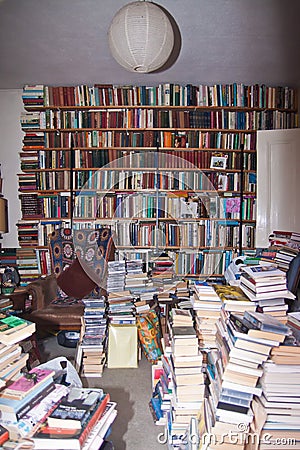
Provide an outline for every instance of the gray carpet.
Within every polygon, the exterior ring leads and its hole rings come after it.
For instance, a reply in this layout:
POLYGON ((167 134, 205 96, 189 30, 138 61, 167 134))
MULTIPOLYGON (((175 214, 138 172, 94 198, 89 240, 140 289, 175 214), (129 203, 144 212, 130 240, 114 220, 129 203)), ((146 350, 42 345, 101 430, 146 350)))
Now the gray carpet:
MULTIPOLYGON (((110 394, 111 400, 117 402, 118 415, 112 427, 112 431, 109 439, 113 442, 115 450, 163 450, 168 447, 158 442, 157 436, 164 431, 163 427, 154 424, 148 405, 151 395, 151 365, 143 355, 139 363, 139 367, 135 369, 109 369, 106 367, 102 377, 98 378, 89 378, 88 381, 83 380, 83 384, 87 386, 100 387, 110 394)), ((56 337, 53 336, 42 339, 39 343, 42 362, 46 361, 59 356, 65 356, 73 363, 75 354, 75 350, 61 346, 57 343, 56 337)))

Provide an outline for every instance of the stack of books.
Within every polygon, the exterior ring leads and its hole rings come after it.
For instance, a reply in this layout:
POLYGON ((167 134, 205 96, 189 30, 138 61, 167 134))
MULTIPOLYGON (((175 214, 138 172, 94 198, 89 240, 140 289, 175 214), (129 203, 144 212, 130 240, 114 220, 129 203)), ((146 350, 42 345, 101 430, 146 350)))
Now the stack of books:
POLYGON ((188 310, 172 309, 172 325, 170 333, 171 339, 171 352, 169 357, 165 357, 169 362, 170 371, 168 375, 171 377, 171 406, 167 415, 169 434, 169 443, 172 445, 179 437, 184 435, 188 427, 192 417, 196 417, 200 410, 204 398, 205 388, 205 383, 204 374, 202 370, 203 357, 199 349, 199 344, 195 329, 193 325, 193 319, 191 314, 188 310))
POLYGON ((0 343, 8 345, 12 345, 19 342, 32 335, 35 331, 35 323, 29 321, 25 319, 20 318, 16 316, 8 315, 8 316, 0 318, 0 343))
POLYGON ((125 281, 126 271, 125 260, 120 260, 122 261, 109 261, 108 264, 107 287, 107 293, 114 292, 124 291, 125 287, 125 281))
POLYGON ((148 278, 147 274, 143 272, 143 263, 142 259, 136 259, 132 260, 126 260, 126 264, 125 265, 126 269, 125 284, 125 290, 130 290, 134 288, 145 287, 148 283, 148 278))
MULTIPOLYGON (((263 392, 262 382, 261 381, 264 374, 264 364, 270 360, 271 352, 285 340, 288 332, 286 326, 271 316, 251 311, 246 311, 242 314, 230 313, 223 311, 217 325, 218 330, 217 337, 219 352, 209 352, 207 370, 209 381, 210 400, 214 417, 213 424, 209 431, 218 439, 222 440, 222 430, 231 429, 238 433, 238 443, 242 449, 247 435, 239 430, 239 424, 243 423, 246 429, 252 422, 254 417, 252 408, 254 396, 261 397, 263 392)), ((232 443, 225 441, 226 449, 231 447, 232 443)), ((211 448, 218 448, 217 444, 211 448)))
POLYGON ((264 434, 268 433, 271 437, 270 442, 265 443, 276 445, 276 438, 285 439, 293 438, 294 446, 299 445, 300 437, 299 427, 300 413, 300 396, 299 392, 300 386, 300 348, 299 343, 291 333, 288 325, 285 330, 281 328, 285 338, 283 342, 278 346, 274 347, 271 351, 269 360, 264 363, 263 368, 264 371, 260 381, 263 391, 260 401, 265 410, 266 418, 262 432, 264 434))
POLYGON ((117 292, 110 292, 107 299, 108 307, 107 313, 108 317, 109 323, 113 325, 136 325, 136 313, 134 301, 134 297, 129 290, 121 290, 117 292))
POLYGON ((13 344, 11 345, 2 343, 0 342, 0 388, 5 387, 8 382, 15 379, 20 375, 21 371, 26 365, 28 358, 28 354, 21 354, 22 350, 21 346, 18 344, 13 344))
POLYGON ((215 322, 219 319, 222 306, 222 302, 220 298, 213 287, 201 282, 195 282, 194 287, 194 292, 191 298, 191 302, 193 306, 193 310, 195 311, 195 327, 197 332, 201 349, 215 347, 216 345, 216 331, 215 322))
POLYGON ((8 425, 19 420, 31 409, 40 402, 47 395, 55 389, 53 377, 55 373, 54 371, 46 369, 41 369, 37 367, 31 370, 26 374, 20 377, 0 392, 1 423, 8 425))
POLYGON ((87 298, 83 299, 84 305, 84 314, 82 320, 82 324, 80 336, 77 346, 75 359, 76 363, 76 369, 85 377, 90 377, 101 376, 103 372, 106 359, 107 331, 107 322, 105 301, 104 296, 100 298, 87 298))
POLYGON ((110 401, 110 395, 103 392, 103 389, 89 388, 80 388, 72 387, 67 395, 63 396, 60 400, 47 416, 33 431, 30 436, 36 449, 49 448, 88 450, 101 447, 106 433, 113 422, 117 414, 116 407, 116 403, 110 401))
MULTIPOLYGON (((277 249, 274 259, 274 261, 278 266, 278 268, 284 271, 288 271, 289 268, 292 261, 297 255, 299 253, 299 249, 297 248, 293 248, 286 245, 287 246, 282 246, 277 249)), ((299 243, 299 247, 300 249, 300 245, 299 243)))
POLYGON ((173 283, 175 275, 174 267, 174 263, 172 259, 168 256, 161 256, 154 258, 150 261, 152 265, 151 273, 151 277, 154 284, 155 285, 163 287, 165 285, 169 285, 173 283))
POLYGON ((288 306, 285 302, 285 299, 295 300, 295 296, 287 288, 287 284, 286 273, 278 268, 273 264, 269 264, 265 263, 264 265, 256 265, 242 268, 242 272, 240 280, 240 287, 251 301, 255 302, 259 312, 265 312, 276 317, 279 320, 286 323, 287 319, 287 312, 288 306))
POLYGON ((181 309, 192 309, 193 307, 191 300, 191 289, 190 289, 188 281, 180 281, 176 283, 174 297, 176 300, 181 309))
POLYGON ((34 281, 40 277, 41 273, 38 264, 36 252, 35 248, 18 248, 16 252, 16 261, 18 269, 20 276, 20 281, 22 286, 26 286, 29 283, 34 281))
POLYGON ((299 232, 275 230, 270 236, 269 238, 271 245, 276 246, 287 246, 291 248, 300 249, 300 234, 299 232))
POLYGON ((22 98, 25 106, 27 107, 36 106, 43 106, 44 104, 44 85, 25 85, 23 88, 22 98))

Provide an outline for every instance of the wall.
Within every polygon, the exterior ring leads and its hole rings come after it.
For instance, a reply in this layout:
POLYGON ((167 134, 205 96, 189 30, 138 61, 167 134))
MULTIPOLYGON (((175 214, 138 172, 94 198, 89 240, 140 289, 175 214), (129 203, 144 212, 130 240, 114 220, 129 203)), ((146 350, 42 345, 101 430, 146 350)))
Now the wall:
POLYGON ((17 247, 18 245, 16 222, 21 218, 20 202, 18 198, 18 183, 17 174, 20 170, 19 152, 21 151, 23 134, 20 125, 20 115, 23 110, 22 95, 22 90, 0 90, 0 161, 2 169, 3 185, 3 194, 8 201, 9 229, 9 233, 2 236, 2 247, 17 247))

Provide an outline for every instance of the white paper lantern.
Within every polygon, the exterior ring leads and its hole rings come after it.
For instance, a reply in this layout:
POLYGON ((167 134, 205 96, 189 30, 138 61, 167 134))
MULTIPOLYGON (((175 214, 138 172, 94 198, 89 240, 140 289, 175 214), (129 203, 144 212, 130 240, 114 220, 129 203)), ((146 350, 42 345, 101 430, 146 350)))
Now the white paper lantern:
POLYGON ((128 70, 134 72, 147 73, 158 69, 164 65, 168 59, 172 51, 174 44, 174 35, 172 26, 170 20, 163 10, 156 4, 146 1, 135 1, 124 6, 117 12, 112 21, 108 31, 108 39, 111 52, 116 61, 122 66, 128 70))

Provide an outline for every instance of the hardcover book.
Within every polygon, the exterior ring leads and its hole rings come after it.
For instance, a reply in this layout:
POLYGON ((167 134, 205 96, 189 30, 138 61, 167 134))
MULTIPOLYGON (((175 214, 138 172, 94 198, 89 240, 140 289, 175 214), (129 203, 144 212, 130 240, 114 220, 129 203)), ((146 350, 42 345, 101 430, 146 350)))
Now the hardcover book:
POLYGON ((56 427, 72 429, 80 429, 84 423, 91 414, 96 404, 103 395, 103 390, 99 389, 81 388, 73 387, 67 395, 63 397, 58 405, 48 417, 48 427, 56 427))

